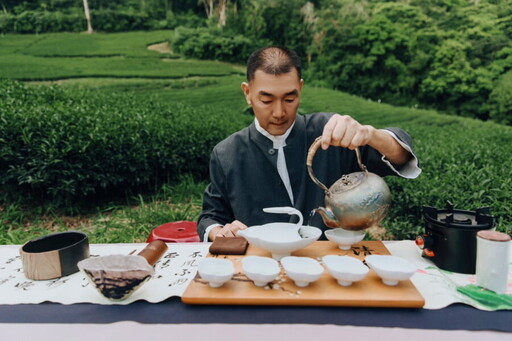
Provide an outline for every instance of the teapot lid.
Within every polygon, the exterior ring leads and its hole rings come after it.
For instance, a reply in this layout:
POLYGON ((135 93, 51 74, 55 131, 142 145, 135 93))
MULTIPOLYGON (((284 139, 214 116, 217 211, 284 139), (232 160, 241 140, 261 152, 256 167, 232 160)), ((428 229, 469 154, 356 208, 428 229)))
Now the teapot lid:
POLYGON ((350 174, 344 175, 338 180, 334 183, 330 189, 330 192, 333 194, 341 193, 352 189, 356 187, 361 184, 361 183, 365 178, 368 173, 366 172, 355 172, 350 174))

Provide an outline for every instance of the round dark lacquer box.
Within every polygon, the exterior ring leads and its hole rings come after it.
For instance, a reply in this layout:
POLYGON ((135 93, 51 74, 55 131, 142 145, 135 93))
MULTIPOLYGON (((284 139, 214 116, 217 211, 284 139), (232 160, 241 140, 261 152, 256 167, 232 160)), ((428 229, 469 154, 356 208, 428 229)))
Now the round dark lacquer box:
POLYGON ((80 261, 89 257, 89 248, 88 237, 84 233, 76 231, 70 231, 68 232, 56 233, 34 239, 28 242, 21 247, 20 252, 25 276, 30 279, 37 280, 44 280, 66 276, 74 273, 78 271, 77 263, 80 261))

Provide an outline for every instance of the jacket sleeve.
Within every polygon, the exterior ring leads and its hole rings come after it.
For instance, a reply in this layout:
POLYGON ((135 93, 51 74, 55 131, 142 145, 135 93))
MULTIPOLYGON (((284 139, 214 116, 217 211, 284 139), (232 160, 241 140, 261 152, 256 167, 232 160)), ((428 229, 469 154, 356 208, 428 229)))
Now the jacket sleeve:
POLYGON ((412 154, 412 159, 405 164, 399 167, 392 164, 381 154, 376 150, 370 147, 366 146, 363 149, 363 159, 366 159, 368 170, 373 172, 381 176, 393 175, 408 178, 416 178, 421 173, 421 169, 419 167, 419 161, 413 149, 412 139, 408 133, 399 128, 385 128, 402 146, 412 154))
POLYGON ((224 225, 233 221, 234 217, 233 211, 229 202, 227 179, 218 156, 214 148, 214 150, 211 155, 210 164, 210 183, 205 190, 204 194, 202 211, 198 219, 197 231, 202 241, 206 228, 214 224, 224 225))

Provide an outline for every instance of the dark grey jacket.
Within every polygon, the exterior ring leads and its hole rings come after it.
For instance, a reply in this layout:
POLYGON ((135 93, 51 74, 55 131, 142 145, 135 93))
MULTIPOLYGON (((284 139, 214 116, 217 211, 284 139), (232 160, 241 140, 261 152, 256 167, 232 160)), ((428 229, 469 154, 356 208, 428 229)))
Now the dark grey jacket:
MULTIPOLYGON (((277 221, 292 222, 298 221, 296 216, 269 214, 261 210, 266 207, 291 206, 291 202, 277 170, 277 150, 273 149, 273 142, 257 131, 254 122, 250 126, 230 136, 218 144, 212 152, 210 164, 210 174, 211 182, 204 192, 203 210, 199 217, 197 231, 202 240, 206 227, 217 223, 223 225, 238 220, 249 226, 258 225, 277 221)), ((313 209, 324 205, 324 192, 310 178, 307 171, 306 160, 308 150, 313 141, 322 134, 324 126, 333 113, 317 113, 309 115, 297 115, 296 122, 286 141, 287 145, 284 149, 289 176, 295 202, 294 207, 302 212, 306 224, 313 209)), ((325 151, 320 148, 317 152, 313 164, 314 173, 319 180, 329 187, 343 175, 360 170, 358 166, 355 152, 345 148, 331 147, 325 151)), ((382 176, 397 174, 381 159, 382 155, 371 147, 365 146, 361 148, 363 162, 370 171, 382 176)), ((397 135, 400 140, 412 147, 412 140, 406 132, 397 128, 386 128, 397 135)), ((309 223, 314 226, 325 229, 322 219, 317 213, 309 223)))

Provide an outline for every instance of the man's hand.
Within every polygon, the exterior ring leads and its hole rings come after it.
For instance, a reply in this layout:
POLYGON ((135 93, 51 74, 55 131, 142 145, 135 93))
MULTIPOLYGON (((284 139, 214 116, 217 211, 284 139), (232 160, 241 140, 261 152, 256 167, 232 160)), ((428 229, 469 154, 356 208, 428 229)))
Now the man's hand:
POLYGON ((332 116, 324 127, 321 142, 322 149, 326 150, 330 145, 348 148, 352 150, 360 146, 369 144, 376 130, 375 128, 369 125, 362 125, 350 116, 346 115, 342 116, 338 114, 332 116))
POLYGON ((321 142, 322 149, 326 150, 331 145, 344 147, 352 150, 361 146, 368 145, 379 151, 382 154, 392 163, 396 165, 402 165, 412 158, 412 155, 406 150, 392 137, 387 132, 375 128, 369 125, 362 125, 350 116, 335 114, 329 120, 324 127, 321 142))
POLYGON ((216 237, 236 237, 239 230, 242 230, 248 228, 246 225, 241 222, 237 220, 236 220, 232 222, 232 223, 221 226, 214 227, 209 233, 209 240, 214 241, 216 237))

